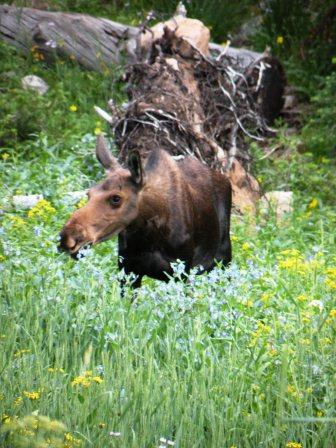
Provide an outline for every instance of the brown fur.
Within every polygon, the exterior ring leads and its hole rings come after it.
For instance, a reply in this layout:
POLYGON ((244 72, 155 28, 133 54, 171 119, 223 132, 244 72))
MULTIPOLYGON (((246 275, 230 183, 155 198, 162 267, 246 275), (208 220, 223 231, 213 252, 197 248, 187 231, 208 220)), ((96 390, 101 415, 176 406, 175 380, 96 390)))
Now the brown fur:
POLYGON ((195 266, 202 266, 204 270, 211 270, 217 261, 222 261, 224 265, 231 261, 231 247, 229 234, 231 201, 231 186, 227 178, 218 172, 211 170, 194 157, 187 157, 181 161, 177 161, 165 151, 157 150, 150 153, 142 162, 139 153, 134 153, 127 168, 122 167, 106 153, 98 155, 99 159, 110 160, 111 169, 106 180, 90 189, 88 203, 74 213, 61 232, 61 248, 75 256, 83 245, 89 243, 96 244, 116 234, 119 235, 120 268, 124 268, 127 273, 133 272, 138 276, 134 286, 139 286, 144 275, 167 281, 167 275, 172 273, 171 263, 179 259, 185 262, 187 270, 195 266), (116 196, 120 197, 120 204, 112 203, 116 196))

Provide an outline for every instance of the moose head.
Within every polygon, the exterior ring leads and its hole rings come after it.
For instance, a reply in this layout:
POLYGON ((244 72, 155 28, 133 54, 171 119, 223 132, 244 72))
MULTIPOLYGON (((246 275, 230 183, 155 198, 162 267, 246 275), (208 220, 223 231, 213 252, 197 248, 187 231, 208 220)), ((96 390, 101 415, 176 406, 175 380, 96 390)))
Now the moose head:
POLYGON ((107 171, 107 176, 104 181, 92 187, 88 192, 88 201, 85 206, 74 212, 63 228, 60 234, 60 249, 68 252, 75 258, 82 246, 96 244, 109 238, 125 229, 138 216, 139 208, 138 200, 139 192, 143 188, 144 176, 139 151, 133 151, 129 156, 126 168, 122 167, 108 149, 106 141, 103 136, 99 134, 96 145, 96 155, 98 160, 107 171))

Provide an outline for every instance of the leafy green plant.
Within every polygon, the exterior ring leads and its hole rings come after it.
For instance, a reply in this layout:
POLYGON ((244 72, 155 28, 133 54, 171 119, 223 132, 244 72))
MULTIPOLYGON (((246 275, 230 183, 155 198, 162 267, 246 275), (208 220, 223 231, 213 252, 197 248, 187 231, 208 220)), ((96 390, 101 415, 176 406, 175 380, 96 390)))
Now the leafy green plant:
POLYGON ((302 131, 302 137, 308 149, 315 154, 324 155, 332 159, 336 157, 336 125, 335 121, 336 99, 336 72, 329 76, 325 77, 321 85, 316 91, 315 95, 311 98, 311 113, 302 131))
POLYGON ((266 0, 261 3, 260 10, 263 20, 260 31, 253 37, 253 43, 261 52, 266 46, 272 48, 272 53, 280 57, 286 68, 290 81, 295 83, 300 89, 305 88, 307 94, 312 93, 320 75, 326 75, 333 71, 335 66, 333 61, 336 54, 336 10, 334 2, 330 0, 322 2, 314 0, 294 0, 289 2, 285 0, 266 0))

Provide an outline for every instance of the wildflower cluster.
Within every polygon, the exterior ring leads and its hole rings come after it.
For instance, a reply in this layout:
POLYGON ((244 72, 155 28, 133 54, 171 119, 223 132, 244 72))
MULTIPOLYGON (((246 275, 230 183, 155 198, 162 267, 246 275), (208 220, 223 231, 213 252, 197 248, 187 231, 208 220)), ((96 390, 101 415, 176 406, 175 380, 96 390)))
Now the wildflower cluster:
POLYGON ((292 442, 288 442, 286 445, 286 448, 303 448, 302 444, 300 443, 294 442, 290 441, 292 442))
POLYGON ((326 277, 325 282, 327 286, 331 289, 336 289, 336 267, 334 267, 326 269, 326 277))
POLYGON ((324 260, 319 258, 318 255, 314 258, 310 260, 305 260, 302 254, 296 249, 288 249, 281 252, 278 257, 279 259, 279 268, 286 271, 302 275, 306 275, 311 272, 313 272, 317 269, 322 267, 324 263, 324 260))
POLYGON ((91 369, 90 371, 86 371, 83 375, 75 377, 71 384, 72 387, 81 386, 85 388, 89 388, 92 384, 100 384, 104 381, 103 380, 100 376, 93 376, 91 369))
POLYGON ((11 214, 10 219, 13 229, 20 229, 20 230, 26 226, 26 221, 22 218, 16 215, 12 215, 11 214))
POLYGON ((261 321, 258 321, 256 330, 252 333, 252 339, 251 337, 250 347, 251 347, 255 346, 258 340, 261 339, 262 339, 269 335, 271 331, 271 327, 265 324, 261 321))
POLYGON ((56 210, 50 203, 50 202, 44 199, 40 199, 34 207, 29 210, 28 214, 28 218, 32 219, 39 218, 43 220, 46 220, 52 215, 56 212, 56 210))
POLYGON ((77 438, 76 438, 70 433, 65 433, 64 437, 64 441, 63 448, 70 448, 77 447, 81 445, 81 440, 77 438))
POLYGON ((39 400, 40 398, 40 393, 36 391, 31 392, 25 391, 23 393, 24 397, 25 397, 31 400, 39 400))

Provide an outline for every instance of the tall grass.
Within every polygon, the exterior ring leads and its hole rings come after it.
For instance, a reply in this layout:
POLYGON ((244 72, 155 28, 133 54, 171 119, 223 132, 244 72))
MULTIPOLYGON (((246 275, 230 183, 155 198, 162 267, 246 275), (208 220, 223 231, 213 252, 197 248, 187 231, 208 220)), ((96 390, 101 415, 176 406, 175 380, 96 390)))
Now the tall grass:
POLYGON ((105 243, 76 263, 56 251, 57 233, 71 208, 55 196, 53 203, 55 210, 40 205, 30 213, 7 213, 2 223, 1 290, 1 339, 0 362, 2 399, 0 409, 3 420, 14 420, 35 411, 64 422, 83 446, 155 447, 159 445, 160 436, 172 440, 180 447, 283 446, 292 441, 307 447, 331 447, 335 438, 334 380, 336 307, 335 303, 336 267, 335 237, 331 220, 323 217, 334 212, 326 207, 320 211, 316 203, 297 204, 297 210, 282 223, 277 223, 274 216, 262 217, 255 223, 248 218, 233 223, 234 264, 226 271, 218 267, 208 275, 190 274, 188 284, 179 280, 184 267, 177 262, 174 278, 167 284, 148 280, 140 290, 136 302, 132 305, 129 291, 125 298, 120 297, 116 264, 116 250, 114 242, 105 243), (121 432, 121 436, 109 436, 110 431, 121 432), (26 393, 38 393, 35 399, 26 393))

